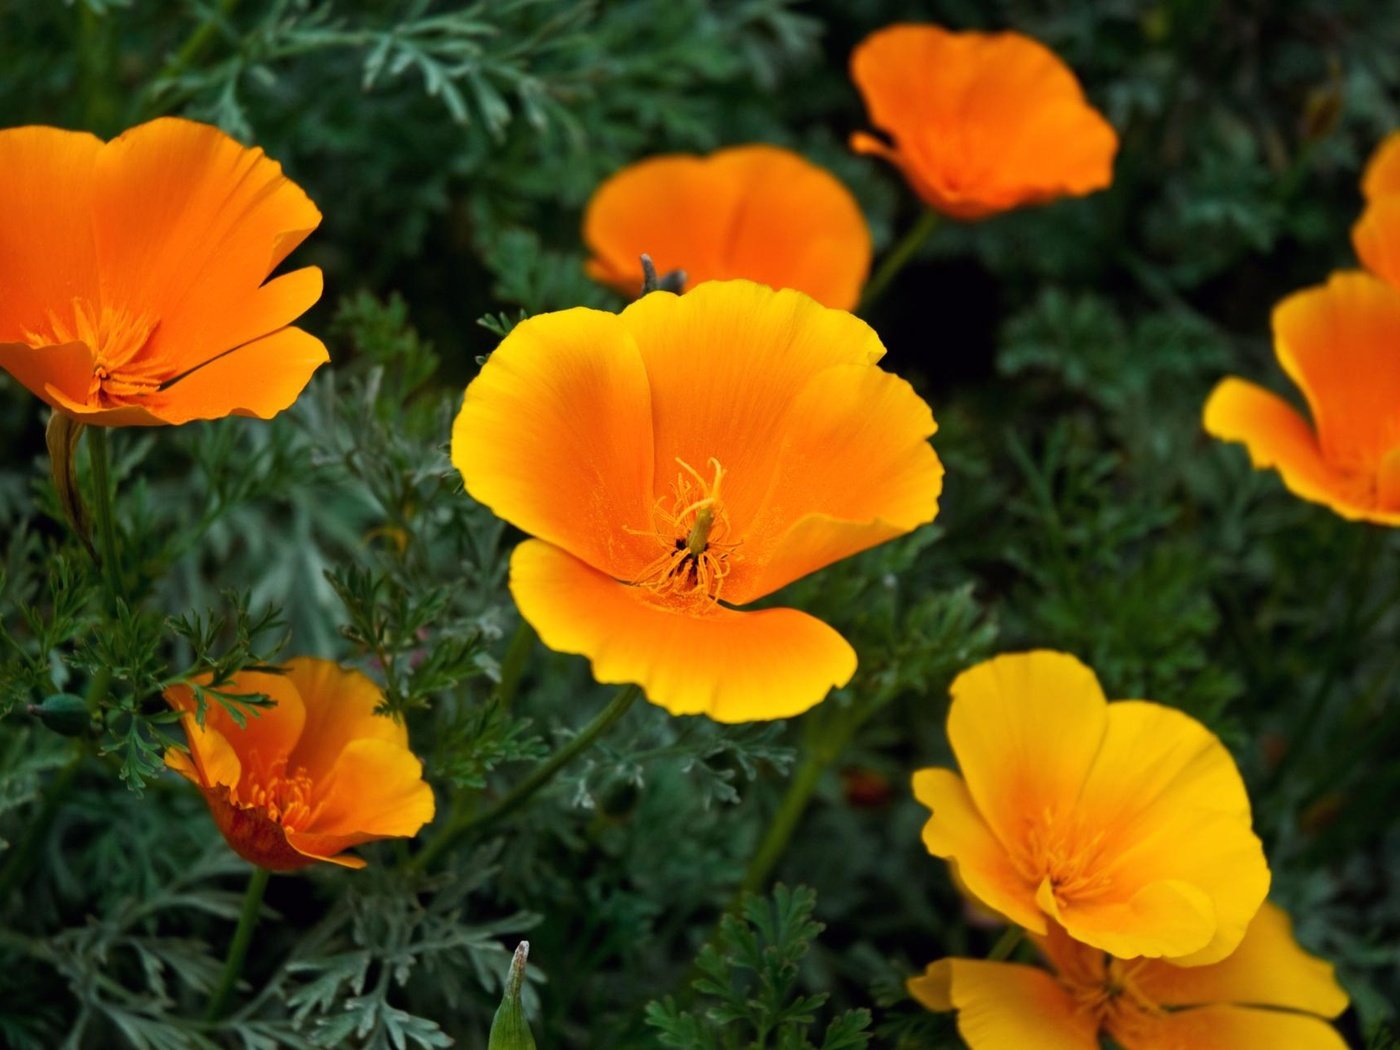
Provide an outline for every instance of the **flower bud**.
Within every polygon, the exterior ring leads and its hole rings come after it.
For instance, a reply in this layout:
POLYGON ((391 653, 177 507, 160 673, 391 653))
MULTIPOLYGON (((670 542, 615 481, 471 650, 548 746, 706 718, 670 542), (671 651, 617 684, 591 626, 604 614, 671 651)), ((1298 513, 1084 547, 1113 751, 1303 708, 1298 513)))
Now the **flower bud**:
POLYGON ((91 725, 91 716, 84 698, 72 694, 60 693, 49 696, 40 705, 30 705, 29 712, 40 720, 47 728, 65 736, 77 736, 87 732, 91 725))
POLYGON ((489 1037, 488 1050, 536 1050, 536 1044, 524 1014, 520 995, 529 949, 528 941, 522 941, 515 950, 501 1003, 495 1015, 489 1037))

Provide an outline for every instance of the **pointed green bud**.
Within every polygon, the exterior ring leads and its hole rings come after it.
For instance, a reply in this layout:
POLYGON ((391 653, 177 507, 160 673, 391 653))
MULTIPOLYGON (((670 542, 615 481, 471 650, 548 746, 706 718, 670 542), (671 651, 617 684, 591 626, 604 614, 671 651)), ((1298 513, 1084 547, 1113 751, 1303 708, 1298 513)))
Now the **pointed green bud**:
POLYGON ((495 1015, 489 1037, 488 1050, 536 1050, 536 1044, 523 1011, 521 1000, 521 991, 529 949, 528 941, 522 941, 515 950, 501 1003, 495 1015))
POLYGON ((66 736, 77 736, 89 731, 91 724, 91 717, 86 701, 81 697, 71 694, 62 693, 49 696, 40 705, 29 705, 28 712, 38 718, 49 729, 66 736))

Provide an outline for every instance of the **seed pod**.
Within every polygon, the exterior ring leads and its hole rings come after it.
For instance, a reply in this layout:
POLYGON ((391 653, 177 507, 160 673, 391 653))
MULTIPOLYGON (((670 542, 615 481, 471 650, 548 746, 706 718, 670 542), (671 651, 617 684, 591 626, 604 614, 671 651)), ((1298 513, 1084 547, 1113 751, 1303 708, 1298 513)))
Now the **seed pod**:
POLYGON ((528 941, 522 941, 515 950, 501 1003, 495 1015, 489 1037, 488 1050, 536 1050, 536 1044, 523 1010, 520 994, 529 950, 528 941))
POLYGON ((91 717, 86 701, 81 697, 72 694, 60 693, 49 696, 40 705, 30 705, 28 712, 38 718, 49 729, 66 736, 78 736, 88 731, 91 725, 91 717))

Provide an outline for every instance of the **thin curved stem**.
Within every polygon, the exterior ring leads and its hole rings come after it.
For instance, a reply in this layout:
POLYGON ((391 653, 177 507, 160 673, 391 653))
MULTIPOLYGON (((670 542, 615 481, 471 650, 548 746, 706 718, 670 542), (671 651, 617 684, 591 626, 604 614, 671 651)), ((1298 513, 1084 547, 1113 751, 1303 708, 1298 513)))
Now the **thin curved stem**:
POLYGON ((271 872, 263 867, 254 867, 244 898, 240 915, 228 953, 220 980, 210 1001, 206 1013, 206 1021, 217 1021, 225 1014, 242 969, 260 913, 264 894, 271 872))
POLYGON ((919 219, 885 257, 866 286, 856 309, 857 314, 864 314, 880 297, 895 277, 922 246, 941 221, 938 213, 927 208, 919 219))
POLYGON ((522 619, 511 639, 501 665, 500 681, 495 695, 503 710, 509 710, 527 666, 538 636, 529 623, 522 619))
POLYGON ((1024 930, 1018 926, 1010 926, 1004 931, 987 956, 987 961, 1004 961, 1010 958, 1024 937, 1024 930))
POLYGON ((98 530, 102 567, 112 607, 123 592, 113 511, 113 494, 110 475, 108 443, 106 427, 88 427, 90 459, 95 492, 94 513, 98 530))
POLYGON ((478 832, 516 810, 547 784, 567 765, 588 748, 631 708, 642 692, 637 685, 628 685, 621 688, 605 708, 571 740, 538 766, 519 784, 493 806, 480 813, 462 816, 453 821, 421 852, 410 863, 410 867, 421 870, 429 867, 443 854, 468 834, 478 832))

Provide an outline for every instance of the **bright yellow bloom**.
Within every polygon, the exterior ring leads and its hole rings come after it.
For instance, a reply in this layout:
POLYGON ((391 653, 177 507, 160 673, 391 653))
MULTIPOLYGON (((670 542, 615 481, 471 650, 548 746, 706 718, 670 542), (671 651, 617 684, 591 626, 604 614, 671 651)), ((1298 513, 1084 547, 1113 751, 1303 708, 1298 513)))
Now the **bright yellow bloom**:
POLYGON ((468 387, 452 436, 452 457, 471 495, 532 536, 512 557, 510 587, 523 615, 552 649, 589 656, 599 682, 641 684, 650 700, 677 714, 703 713, 724 722, 786 717, 801 712, 850 679, 857 661, 849 644, 827 625, 795 609, 736 610, 809 573, 933 520, 943 470, 927 439, 936 429, 930 410, 907 383, 875 367, 885 348, 866 323, 798 293, 743 281, 711 281, 682 296, 652 292, 617 315, 582 308, 541 315, 514 328, 468 387))
POLYGON ((1078 940, 1122 958, 1167 957, 1189 966, 1219 961, 1235 948, 1268 892, 1269 874, 1240 775, 1228 751, 1213 734, 1182 712, 1148 701, 1107 702, 1093 671, 1067 654, 1040 651, 993 658, 962 673, 953 684, 947 733, 963 774, 929 768, 914 774, 914 794, 933 811, 922 837, 931 854, 950 860, 967 890, 985 905, 1034 933, 1044 934, 1057 922, 1078 940))
POLYGON ((1400 290, 1360 271, 1334 274, 1327 284, 1291 295, 1274 309, 1273 322, 1276 353, 1281 366, 1305 397, 1311 422, 1280 397, 1246 380, 1231 377, 1220 382, 1204 409, 1204 428, 1217 438, 1245 443, 1256 469, 1276 468, 1288 489, 1301 498, 1327 506, 1344 518, 1400 525, 1400 290))
POLYGON ((202 789, 216 823, 231 847, 248 861, 271 870, 292 870, 321 860, 358 869, 366 862, 341 851, 380 838, 412 836, 434 816, 434 800, 418 759, 409 751, 406 727, 375 711, 382 701, 380 689, 364 675, 324 660, 301 658, 288 663, 285 675, 244 671, 219 689, 232 695, 267 695, 276 705, 250 714, 242 728, 216 700, 208 701, 202 728, 195 719, 196 699, 190 686, 178 685, 166 691, 166 700, 181 713, 190 751, 167 750, 165 763, 202 789))
POLYGON ((1057 926, 1035 941, 1054 970, 1053 974, 1026 965, 948 958, 930 965, 924 975, 907 982, 911 995, 933 1011, 956 1011, 959 1032, 972 1050, 1098 1050, 1101 1034, 1109 1036, 1124 1050, 1345 1050, 1345 1042, 1324 1019, 1343 1013, 1349 1000, 1334 978, 1332 966, 1304 952, 1293 938, 1288 917, 1281 909, 1265 903, 1234 953, 1216 964, 1185 968, 1155 959, 1121 960, 1073 941, 1057 926))

